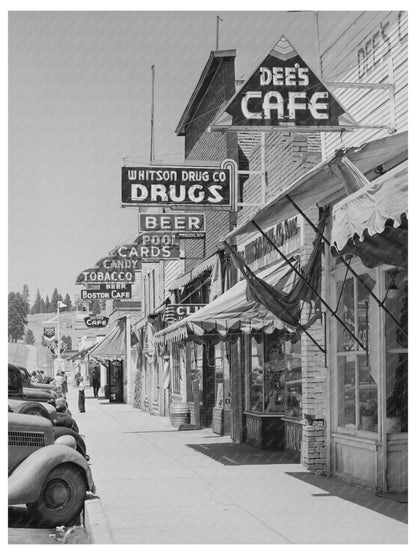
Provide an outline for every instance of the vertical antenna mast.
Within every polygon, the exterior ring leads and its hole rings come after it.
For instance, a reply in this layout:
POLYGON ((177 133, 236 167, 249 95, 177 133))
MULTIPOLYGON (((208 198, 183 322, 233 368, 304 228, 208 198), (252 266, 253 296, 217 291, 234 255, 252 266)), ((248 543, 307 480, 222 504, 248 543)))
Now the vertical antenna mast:
POLYGON ((216 49, 218 52, 219 48, 219 29, 220 21, 222 22, 223 20, 219 17, 221 16, 217 16, 216 19, 216 49))
POLYGON ((153 65, 151 66, 152 74, 152 86, 151 107, 151 127, 150 148, 150 162, 154 161, 155 156, 154 155, 154 96, 155 74, 155 66, 153 65))

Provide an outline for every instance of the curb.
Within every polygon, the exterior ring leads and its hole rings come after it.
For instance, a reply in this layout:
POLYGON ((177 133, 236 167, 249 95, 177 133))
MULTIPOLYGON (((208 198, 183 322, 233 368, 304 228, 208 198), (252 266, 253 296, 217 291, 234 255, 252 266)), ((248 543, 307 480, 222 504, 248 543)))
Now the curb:
POLYGON ((85 517, 85 525, 91 544, 114 544, 115 542, 112 536, 110 527, 104 512, 100 498, 89 499, 87 498, 85 502, 84 513, 85 517))

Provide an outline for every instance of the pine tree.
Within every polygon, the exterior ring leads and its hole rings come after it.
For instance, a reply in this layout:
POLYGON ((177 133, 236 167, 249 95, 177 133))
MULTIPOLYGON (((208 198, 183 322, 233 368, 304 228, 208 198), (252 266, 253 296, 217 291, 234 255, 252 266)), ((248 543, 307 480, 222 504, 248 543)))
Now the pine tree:
POLYGON ((32 330, 29 327, 26 331, 25 337, 24 340, 25 344, 32 345, 35 343, 35 337, 32 330))
POLYGON ((39 289, 37 289, 35 301, 32 307, 31 312, 33 314, 37 314, 41 312, 42 312, 41 307, 41 297, 39 289))
POLYGON ((51 312, 52 312, 51 307, 51 303, 47 294, 46 297, 44 305, 44 311, 48 313, 51 312))
POLYGON ((90 310, 91 314, 96 315, 100 314, 101 312, 101 308, 100 303, 98 300, 94 300, 90 305, 90 310))
POLYGON ((30 297, 29 288, 27 284, 24 284, 23 286, 22 297, 25 302, 30 306, 30 297))
POLYGON ((8 332, 9 340, 16 342, 23 337, 26 323, 27 325, 27 315, 29 310, 29 306, 23 299, 22 295, 19 293, 10 292, 8 296, 8 332))
POLYGON ((70 297, 68 293, 65 296, 64 301, 63 301, 66 306, 68 311, 72 310, 72 302, 70 297))
POLYGON ((38 313, 43 313, 47 312, 45 305, 45 301, 42 297, 39 302, 39 308, 38 313))
POLYGON ((59 296, 57 288, 55 288, 52 295, 50 302, 50 312, 56 312, 57 310, 57 304, 59 300, 59 296))

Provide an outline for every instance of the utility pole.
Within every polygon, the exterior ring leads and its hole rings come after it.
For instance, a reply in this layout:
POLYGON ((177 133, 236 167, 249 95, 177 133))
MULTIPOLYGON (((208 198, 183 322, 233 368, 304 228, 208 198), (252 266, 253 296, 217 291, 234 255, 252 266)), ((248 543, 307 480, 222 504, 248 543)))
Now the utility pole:
POLYGON ((219 17, 221 16, 217 16, 216 19, 216 51, 220 50, 219 49, 219 31, 220 21, 222 22, 223 20, 219 17))
POLYGON ((150 147, 150 162, 154 161, 155 157, 154 148, 154 102, 155 74, 155 67, 153 64, 151 67, 152 74, 152 78, 151 76, 152 81, 151 106, 151 126, 150 147))

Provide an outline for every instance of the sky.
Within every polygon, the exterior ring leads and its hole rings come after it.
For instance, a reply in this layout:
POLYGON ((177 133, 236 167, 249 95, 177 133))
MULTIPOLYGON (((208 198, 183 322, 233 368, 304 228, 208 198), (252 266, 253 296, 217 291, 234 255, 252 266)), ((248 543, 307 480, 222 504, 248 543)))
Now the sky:
MULTIPOLYGON (((184 139, 174 134, 177 125, 211 52, 215 48, 217 15, 221 16, 219 49, 236 49, 236 78, 241 79, 251 72, 283 34, 316 72, 317 66, 315 12, 251 11, 127 11, 10 11, 8 21, 8 65, 9 79, 8 102, 8 291, 21 291, 24 284, 28 285, 33 303, 37 288, 45 299, 56 286, 63 297, 67 292, 73 297, 81 288, 75 285, 75 277, 83 270, 92 266, 116 246, 137 237, 137 209, 120 207, 121 171, 122 159, 128 165, 143 165, 150 160, 151 65, 155 65, 155 159, 165 164, 182 161, 184 157, 184 139)), ((359 17, 359 12, 319 12, 321 50, 359 17)))

